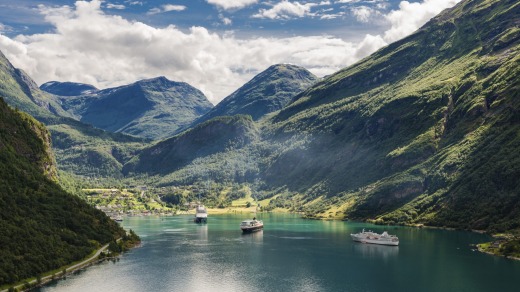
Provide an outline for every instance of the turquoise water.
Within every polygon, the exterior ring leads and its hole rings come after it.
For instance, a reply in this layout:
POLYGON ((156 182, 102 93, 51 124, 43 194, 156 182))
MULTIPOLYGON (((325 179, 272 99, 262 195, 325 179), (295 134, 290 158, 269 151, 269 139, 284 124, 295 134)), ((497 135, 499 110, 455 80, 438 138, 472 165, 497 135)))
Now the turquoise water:
POLYGON ((264 220, 265 227, 263 231, 243 235, 239 228, 240 221, 249 218, 245 215, 210 216, 206 225, 193 224, 191 216, 162 217, 126 217, 123 222, 124 227, 134 229, 143 238, 142 246, 124 254, 116 263, 106 262, 99 264, 45 287, 43 291, 382 291, 518 291, 520 271, 520 262, 491 256, 472 251, 469 245, 488 240, 487 236, 469 232, 382 226, 351 222, 304 220, 293 214, 261 214, 260 219, 264 220), (363 228, 371 229, 377 232, 387 231, 398 236, 400 240, 400 247, 372 245, 352 242, 348 234, 358 232, 363 228))

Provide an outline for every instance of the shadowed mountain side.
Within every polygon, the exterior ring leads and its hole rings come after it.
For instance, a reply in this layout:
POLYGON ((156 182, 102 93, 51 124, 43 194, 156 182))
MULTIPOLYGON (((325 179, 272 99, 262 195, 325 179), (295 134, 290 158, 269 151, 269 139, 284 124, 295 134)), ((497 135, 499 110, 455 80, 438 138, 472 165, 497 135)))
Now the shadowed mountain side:
POLYGON ((197 126, 178 135, 145 149, 137 156, 124 166, 124 174, 133 173, 166 174, 172 172, 190 163, 193 159, 210 155, 216 153, 243 147, 256 139, 258 134, 256 127, 250 116, 236 115, 231 117, 225 116, 215 118, 198 125, 197 126))

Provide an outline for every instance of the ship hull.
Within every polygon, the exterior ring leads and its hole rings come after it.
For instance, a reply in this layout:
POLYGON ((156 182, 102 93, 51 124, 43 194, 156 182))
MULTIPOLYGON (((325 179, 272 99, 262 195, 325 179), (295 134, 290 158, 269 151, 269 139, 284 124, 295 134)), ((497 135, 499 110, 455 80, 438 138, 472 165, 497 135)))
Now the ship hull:
POLYGON ((207 223, 207 217, 195 217, 194 220, 195 223, 207 223))
POLYGON ((263 229, 263 224, 262 226, 246 227, 241 227, 243 233, 249 233, 261 230, 263 229))

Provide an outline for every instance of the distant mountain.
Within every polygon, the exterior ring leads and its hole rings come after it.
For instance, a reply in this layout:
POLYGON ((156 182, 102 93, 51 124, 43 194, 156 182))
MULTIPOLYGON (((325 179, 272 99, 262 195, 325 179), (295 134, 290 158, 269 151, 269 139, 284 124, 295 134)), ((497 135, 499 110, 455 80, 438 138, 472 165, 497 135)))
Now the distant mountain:
POLYGON ((285 64, 277 64, 270 67, 256 76, 233 93, 224 99, 206 114, 198 119, 194 124, 205 121, 217 116, 229 116, 239 114, 244 114, 251 115, 254 121, 263 117, 267 114, 281 109, 289 103, 294 96, 306 89, 316 82, 319 79, 314 75, 304 68, 293 65, 285 64))
POLYGON ((49 133, 42 124, 26 114, 12 109, 0 98, 0 184, 2 188, 0 195, 0 228, 1 232, 0 241, 0 286, 38 276, 84 258, 97 248, 123 235, 125 231, 102 212, 90 206, 79 197, 68 194, 55 182, 56 170, 50 144, 49 133))
MULTIPOLYGON (((60 101, 64 109, 80 121, 111 132, 129 134, 135 136, 152 139, 161 139, 173 136, 181 129, 192 123, 196 119, 210 110, 213 106, 207 99, 202 92, 186 83, 170 81, 164 77, 150 79, 142 80, 129 85, 96 91, 90 89, 84 95, 71 96, 73 92, 65 93, 70 96, 60 97, 60 101)), ((64 87, 60 85, 55 88, 59 91, 65 91, 64 87)))
POLYGON ((98 89, 91 85, 87 84, 70 82, 65 82, 51 81, 45 83, 40 86, 40 89, 47 92, 55 95, 64 96, 75 96, 88 94, 92 92, 98 91, 98 89))
POLYGON ((63 109, 58 98, 39 89, 34 81, 21 70, 15 68, 0 51, 0 96, 12 107, 28 113, 47 126, 51 133, 53 147, 56 153, 56 159, 61 170, 84 176, 121 177, 121 169, 126 160, 135 154, 135 150, 143 145, 143 139, 128 136, 121 134, 113 134, 93 127, 72 119, 70 114, 63 109))
POLYGON ((216 117, 178 135, 147 148, 142 151, 128 163, 124 167, 125 174, 132 173, 166 174, 176 170, 190 163, 195 159, 202 158, 227 150, 241 148, 249 144, 257 138, 258 133, 255 125, 249 116, 240 115, 236 115, 231 117, 226 116, 216 117))

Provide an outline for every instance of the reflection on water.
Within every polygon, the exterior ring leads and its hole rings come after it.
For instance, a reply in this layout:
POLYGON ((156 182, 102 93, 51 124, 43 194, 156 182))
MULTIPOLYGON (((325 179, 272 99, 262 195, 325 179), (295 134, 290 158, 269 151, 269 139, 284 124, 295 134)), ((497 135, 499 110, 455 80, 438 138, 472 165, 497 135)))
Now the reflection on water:
POLYGON ((242 233, 242 237, 241 237, 244 242, 249 242, 258 244, 263 242, 263 238, 264 230, 259 230, 259 231, 248 233, 242 233))
POLYGON ((391 257, 396 257, 399 253, 399 246, 389 246, 372 244, 368 244, 356 242, 353 242, 353 249, 356 253, 360 254, 366 258, 378 258, 387 259, 391 257))
POLYGON ((197 239, 203 241, 208 241, 208 225, 204 224, 205 225, 197 225, 197 229, 196 227, 197 233, 197 239))

